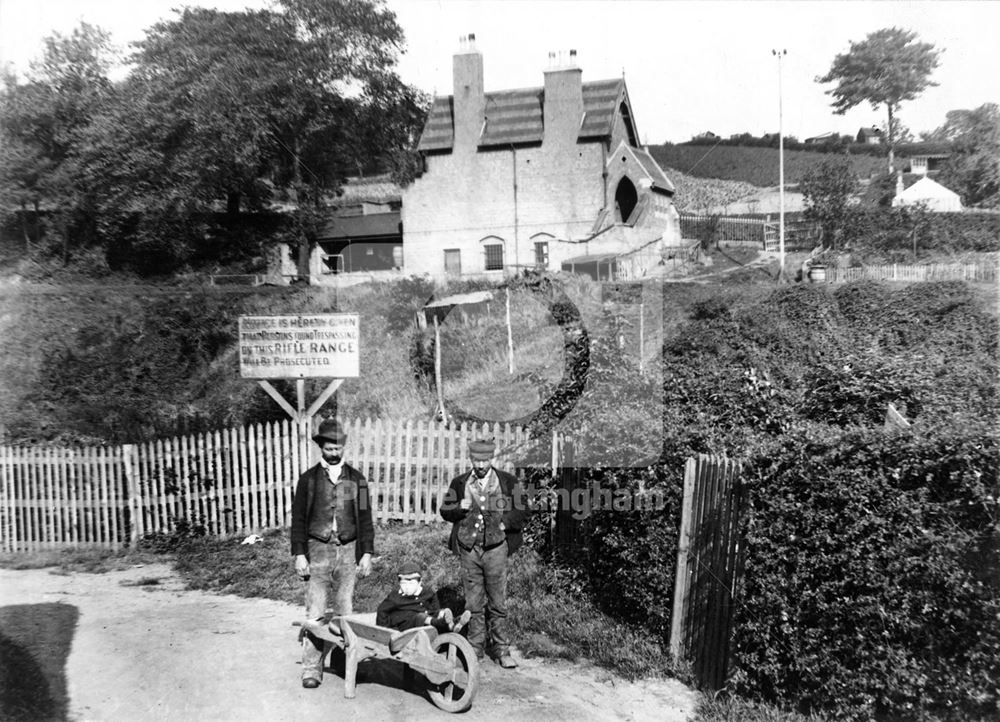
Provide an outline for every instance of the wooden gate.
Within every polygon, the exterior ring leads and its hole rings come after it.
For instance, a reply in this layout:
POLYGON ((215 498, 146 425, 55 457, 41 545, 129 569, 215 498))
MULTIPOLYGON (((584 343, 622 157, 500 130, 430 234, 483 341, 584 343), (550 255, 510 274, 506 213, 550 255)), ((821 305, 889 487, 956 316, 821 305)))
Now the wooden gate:
POLYGON ((724 686, 728 671, 729 650, 736 593, 742 571, 741 546, 739 542, 739 523, 743 500, 739 462, 718 456, 701 455, 687 460, 685 471, 682 514, 678 545, 670 649, 675 658, 686 657, 691 661, 694 675, 701 688, 714 691, 724 686))

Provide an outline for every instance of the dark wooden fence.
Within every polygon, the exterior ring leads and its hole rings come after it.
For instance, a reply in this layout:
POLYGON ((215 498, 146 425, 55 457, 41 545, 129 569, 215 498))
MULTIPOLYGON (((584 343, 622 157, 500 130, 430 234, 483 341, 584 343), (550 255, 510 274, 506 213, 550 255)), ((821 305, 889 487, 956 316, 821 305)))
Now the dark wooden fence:
MULTIPOLYGON (((687 459, 685 468, 682 511, 679 530, 670 640, 670 649, 674 657, 690 659, 695 677, 701 689, 716 691, 724 686, 729 669, 729 658, 733 619, 743 564, 739 535, 743 498, 739 462, 720 456, 701 455, 687 459)), ((563 493, 556 511, 550 540, 556 552, 571 556, 585 541, 585 532, 579 517, 565 502, 571 493, 587 484, 581 471, 572 467, 572 446, 568 442, 559 449, 563 468, 556 469, 553 487, 563 493)))
POLYGON ((739 524, 743 501, 739 462, 716 456, 701 455, 686 461, 682 515, 679 533, 670 647, 675 658, 685 657, 691 661, 695 677, 702 689, 717 690, 724 686, 729 666, 729 649, 737 589, 742 572, 742 557, 739 539, 739 524))

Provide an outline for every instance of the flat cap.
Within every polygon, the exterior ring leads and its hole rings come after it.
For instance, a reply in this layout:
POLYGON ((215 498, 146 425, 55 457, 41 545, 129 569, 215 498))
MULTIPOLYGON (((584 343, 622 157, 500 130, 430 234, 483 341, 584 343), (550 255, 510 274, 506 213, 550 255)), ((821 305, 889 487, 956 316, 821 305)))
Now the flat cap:
POLYGON ((485 460, 492 459, 496 448, 495 442, 491 437, 484 439, 478 439, 474 440, 469 443, 469 449, 470 455, 473 460, 485 460))
POLYGON ((401 566, 398 572, 398 577, 403 578, 410 578, 415 577, 419 578, 421 575, 421 571, 419 565, 414 562, 404 562, 401 566))

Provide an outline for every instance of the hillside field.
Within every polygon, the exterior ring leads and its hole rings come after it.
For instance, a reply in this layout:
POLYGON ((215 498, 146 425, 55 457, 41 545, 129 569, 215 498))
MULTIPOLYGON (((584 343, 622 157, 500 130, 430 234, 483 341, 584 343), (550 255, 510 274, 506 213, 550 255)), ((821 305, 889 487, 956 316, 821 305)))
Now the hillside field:
MULTIPOLYGON (((745 183, 758 187, 770 187, 779 185, 779 152, 777 148, 756 147, 665 144, 648 146, 648 151, 660 165, 690 176, 745 183)), ((784 156, 786 185, 796 185, 812 167, 826 160, 841 158, 848 159, 858 177, 864 179, 885 171, 887 160, 866 154, 854 155, 839 155, 797 150, 786 150, 784 156)))

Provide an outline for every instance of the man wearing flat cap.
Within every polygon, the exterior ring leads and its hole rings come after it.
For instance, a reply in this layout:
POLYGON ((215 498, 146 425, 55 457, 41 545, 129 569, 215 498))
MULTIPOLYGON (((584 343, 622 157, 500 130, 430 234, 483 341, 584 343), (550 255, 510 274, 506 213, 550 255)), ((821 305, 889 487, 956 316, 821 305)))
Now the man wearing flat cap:
POLYGON ((471 613, 467 638, 481 659, 488 642, 490 655, 505 669, 518 666, 510 654, 510 640, 507 628, 507 560, 522 544, 522 528, 528 517, 527 500, 523 489, 515 477, 494 467, 492 463, 496 446, 492 439, 477 439, 468 444, 472 469, 452 480, 441 507, 442 518, 452 523, 450 546, 460 559, 466 607, 471 613))
MULTIPOLYGON (((368 487, 364 475, 342 460, 347 435, 337 420, 323 420, 313 438, 321 450, 321 460, 299 477, 292 503, 291 548, 297 574, 306 582, 305 601, 308 620, 325 619, 329 590, 335 590, 335 615, 352 614, 355 577, 366 576, 371 572, 371 558, 374 552, 374 533, 368 487)), ((318 687, 322 679, 323 641, 307 633, 303 640, 302 665, 302 686, 308 688, 318 687)))

